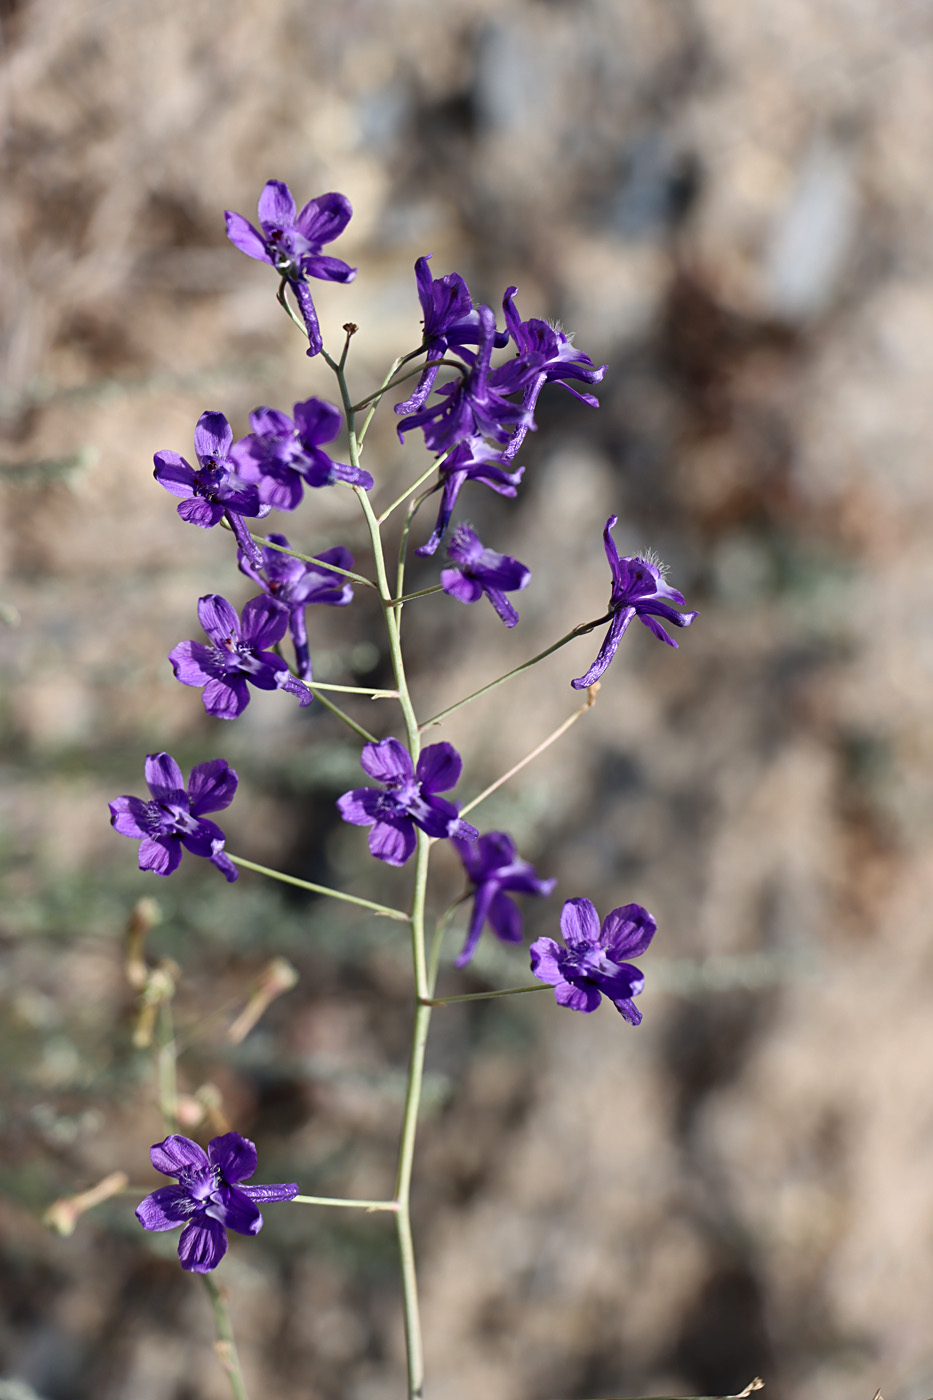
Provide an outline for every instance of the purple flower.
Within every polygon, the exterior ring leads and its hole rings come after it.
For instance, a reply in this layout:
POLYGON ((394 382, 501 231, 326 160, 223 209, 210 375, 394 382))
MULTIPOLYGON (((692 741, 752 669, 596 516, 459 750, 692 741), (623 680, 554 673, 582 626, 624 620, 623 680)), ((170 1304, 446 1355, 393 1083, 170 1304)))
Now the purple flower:
POLYGON ((501 454, 478 437, 472 437, 454 447, 439 467, 438 489, 442 490, 441 502, 434 530, 427 542, 415 551, 419 556, 426 557, 435 553, 448 527, 456 501, 463 486, 469 480, 477 480, 503 496, 515 497, 525 468, 520 467, 511 472, 504 469, 501 454))
POLYGON ((641 905, 631 904, 612 910, 600 926, 595 906, 586 898, 574 898, 564 903, 560 923, 566 946, 562 948, 555 940, 544 936, 531 945, 531 970, 538 979, 554 986, 557 1003, 586 1013, 596 1010, 603 993, 630 1024, 638 1025, 643 1018, 632 999, 643 990, 644 978, 639 969, 621 959, 637 956, 646 951, 656 931, 655 920, 641 905))
MULTIPOLYGON (((349 581, 326 566, 332 564, 344 569, 351 569, 354 561, 350 551, 340 546, 333 547, 316 556, 317 564, 311 564, 264 544, 261 549, 262 573, 240 552, 239 565, 241 571, 260 585, 266 593, 288 611, 288 624, 296 656, 296 669, 300 679, 311 680, 312 673, 305 619, 305 606, 314 603, 342 606, 352 602, 353 590, 349 581)), ((288 540, 284 535, 272 533, 267 536, 268 542, 288 548, 288 540)))
POLYGON ((522 938, 522 916, 514 901, 508 897, 508 892, 542 896, 549 896, 557 883, 555 879, 540 879, 531 863, 517 857, 513 840, 504 832, 491 832, 482 836, 473 845, 456 837, 454 841, 468 877, 475 887, 471 918, 464 946, 456 961, 456 967, 464 967, 471 961, 484 925, 487 920, 499 939, 517 944, 522 938))
POLYGON ((455 805, 435 795, 456 786, 462 767, 461 757, 450 743, 443 742, 428 746, 422 750, 415 769, 409 753, 397 739, 389 738, 376 743, 367 743, 362 751, 361 764, 367 774, 383 784, 384 789, 360 788, 345 794, 336 802, 341 815, 348 823, 370 827, 369 848, 373 856, 392 865, 401 866, 409 859, 416 846, 415 824, 433 838, 459 837, 474 841, 478 834, 474 827, 458 817, 455 805))
POLYGON ((167 1231, 183 1225, 177 1252, 183 1269, 201 1274, 214 1270, 227 1251, 227 1229, 246 1235, 256 1235, 264 1223, 257 1204, 292 1200, 299 1192, 296 1183, 258 1186, 241 1185, 256 1171, 257 1155, 254 1143, 234 1131, 211 1139, 206 1153, 196 1142, 175 1133, 150 1148, 152 1166, 166 1176, 177 1178, 177 1184, 159 1188, 142 1200, 135 1213, 142 1226, 149 1231, 167 1231))
POLYGON ((679 627, 689 626, 699 613, 695 611, 679 613, 670 604, 685 605, 684 595, 666 585, 659 565, 653 559, 640 557, 620 557, 610 533, 618 518, 612 515, 604 528, 604 545, 612 576, 612 589, 608 607, 610 625, 595 661, 585 675, 570 682, 574 688, 581 689, 591 686, 607 669, 632 618, 636 616, 661 640, 674 648, 678 646, 657 619, 662 618, 669 624, 679 627))
POLYGON ((204 528, 210 528, 226 517, 244 553, 258 561, 259 553, 243 523, 241 516, 261 517, 269 513, 269 507, 262 503, 256 487, 238 476, 236 461, 231 457, 232 432, 225 416, 218 412, 205 412, 199 417, 194 436, 195 450, 199 465, 197 470, 176 452, 160 451, 154 455, 154 477, 172 494, 183 498, 176 510, 182 519, 204 528))
POLYGON ((118 833, 139 841, 139 868, 165 877, 180 865, 182 845, 191 853, 211 861, 231 883, 237 879, 238 871, 224 851, 225 835, 216 824, 204 818, 203 813, 222 810, 229 806, 236 792, 238 776, 223 759, 216 759, 194 766, 186 790, 182 773, 176 761, 166 752, 146 756, 145 775, 152 799, 148 802, 133 796, 120 796, 110 803, 111 824, 118 833))
POLYGON ((190 641, 180 642, 168 656, 176 677, 185 686, 204 687, 203 702, 207 713, 219 719, 234 719, 245 709, 250 699, 247 681, 261 690, 283 689, 295 694, 303 707, 311 702, 312 695, 307 686, 292 676, 286 662, 268 648, 280 641, 288 626, 288 612, 270 597, 259 597, 248 600, 242 611, 242 623, 230 602, 218 595, 205 595, 198 602, 199 619, 211 645, 190 641))
POLYGON ((341 481, 368 490, 373 486, 373 476, 362 469, 334 462, 320 445, 332 441, 341 429, 341 415, 335 406, 318 397, 294 405, 294 421, 281 411, 260 407, 249 416, 253 432, 234 445, 233 452, 241 479, 255 484, 261 502, 282 511, 293 511, 302 500, 304 485, 319 488, 341 481))
POLYGON ((518 622, 518 614, 505 596, 505 592, 521 590, 526 587, 531 577, 530 571, 516 559, 485 548, 477 535, 469 526, 460 525, 454 533, 448 548, 448 555, 457 567, 441 570, 441 583, 445 592, 467 604, 477 602, 484 593, 507 628, 513 627, 518 622))
POLYGON ((344 194, 328 193, 311 200, 298 213, 291 192, 283 182, 271 180, 264 186, 258 205, 261 233, 239 214, 229 211, 225 213, 227 236, 235 246, 252 258, 270 263, 291 287, 300 307, 309 339, 309 356, 317 355, 323 347, 317 317, 306 279, 310 277, 347 284, 355 278, 356 271, 341 260, 322 254, 321 249, 344 231, 352 215, 352 207, 344 194))
MULTIPOLYGON (((480 313, 474 309, 467 284, 459 274, 452 273, 434 280, 428 265, 431 254, 416 260, 415 269, 419 300, 423 311, 423 348, 427 350, 428 361, 442 357, 450 347, 478 343, 481 337, 480 313)), ((439 367, 435 365, 425 368, 413 393, 407 401, 395 405, 396 414, 410 414, 422 408, 434 386, 439 367)), ((498 346, 508 344, 508 333, 497 333, 493 342, 498 346)))
POLYGON ((465 372, 455 381, 440 387, 441 402, 406 417, 398 428, 399 437, 412 428, 422 427, 428 448, 443 453, 465 439, 477 436, 487 436, 500 443, 507 441, 513 429, 520 425, 526 428, 533 426, 531 415, 520 405, 510 403, 494 385, 490 371, 491 352, 496 338, 495 318, 489 307, 477 307, 479 321, 477 354, 461 349, 461 354, 467 362, 465 372))

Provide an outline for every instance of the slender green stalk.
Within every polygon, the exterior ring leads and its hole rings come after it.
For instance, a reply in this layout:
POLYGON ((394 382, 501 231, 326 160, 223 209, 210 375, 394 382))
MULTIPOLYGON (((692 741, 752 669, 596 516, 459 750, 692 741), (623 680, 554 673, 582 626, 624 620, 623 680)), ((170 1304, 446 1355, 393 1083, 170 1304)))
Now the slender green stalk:
POLYGON ((464 816, 474 809, 555 742, 583 715, 593 706, 599 686, 598 680, 588 689, 586 702, 528 754, 462 808, 459 815, 464 816))
POLYGON ((588 633, 601 624, 611 618, 611 613, 588 623, 579 625, 543 651, 494 680, 481 687, 463 699, 444 709, 422 723, 421 728, 422 732, 474 700, 496 688, 515 676, 519 675, 567 644, 579 637, 588 633))
MULTIPOLYGON (((411 1178, 423 1077, 424 1057, 431 1014, 426 998, 428 989, 424 925, 424 911, 431 844, 424 832, 418 829, 414 881, 410 915, 415 991, 415 1002, 407 1088, 400 1136, 395 1195, 407 1360, 409 1400, 422 1400, 424 1381, 424 1361, 410 1205, 411 1178)), ((409 692, 401 643, 401 611, 391 606, 393 597, 401 594, 400 579, 396 580, 395 592, 390 588, 380 527, 366 492, 354 486, 369 531, 393 670, 412 762, 416 764, 420 751, 420 730, 409 692)), ((336 374, 347 421, 349 455, 352 466, 359 465, 359 444, 354 426, 357 407, 351 404, 342 361, 338 366, 329 360, 336 374)), ((404 568, 404 545, 399 556, 400 573, 404 568)))
POLYGON ((384 379, 380 388, 372 398, 370 409, 358 434, 358 445, 361 450, 367 432, 383 395, 388 391, 393 376, 401 366, 423 353, 424 347, 419 347, 418 349, 396 359, 384 379))
POLYGON ((250 532, 250 538, 259 545, 283 553, 300 561, 315 564, 325 568, 329 571, 371 588, 378 587, 374 581, 360 574, 329 563, 322 564, 316 557, 307 555, 288 547, 273 543, 263 536, 250 532))
POLYGON ((409 921, 410 915, 403 911, 388 907, 372 901, 279 872, 241 857, 226 852, 233 863, 238 866, 301 889, 366 908, 381 916, 405 922, 409 921))
POLYGON ((221 1365, 227 1376, 235 1400, 249 1400, 248 1394, 241 1368, 225 1293, 209 1273, 202 1276, 212 1306, 218 1339, 214 1346, 221 1365))
POLYGON ((307 336, 307 330, 305 326, 293 309, 287 299, 286 292, 287 281, 282 277, 277 293, 277 299, 292 321, 302 333, 303 335, 307 336))
POLYGON ((387 392, 391 391, 415 375, 423 372, 425 368, 447 366, 456 369, 462 373, 466 373, 466 368, 461 362, 442 358, 438 360, 430 360, 418 369, 412 370, 396 379, 386 383, 378 389, 355 404, 347 406, 347 411, 355 414, 374 400, 378 399, 387 392))
POLYGON ((362 695, 372 699, 399 699, 398 690, 374 688, 321 682, 312 680, 306 682, 312 691, 327 691, 362 695))
POLYGON ((367 742, 377 742, 375 738, 365 727, 361 725, 338 706, 329 700, 315 688, 315 694, 318 701, 346 725, 367 742))
POLYGON ((397 608, 416 599, 443 591, 442 585, 437 584, 391 600, 390 607, 397 608))
POLYGON ((315 1205, 343 1208, 362 1209, 370 1213, 381 1211, 394 1213, 398 1211, 398 1202, 394 1200, 388 1201, 336 1198, 300 1195, 291 1198, 292 1203, 315 1205))
MULTIPOLYGON (((378 516, 377 520, 380 526, 385 523, 391 514, 401 505, 423 484, 433 475, 434 471, 441 466, 449 454, 449 449, 434 460, 417 479, 378 516)), ((421 499, 426 499, 436 488, 432 487, 421 499)))
POLYGON ((429 1007, 440 1007, 462 1002, 467 1002, 539 991, 549 989, 550 985, 542 982, 517 987, 478 993, 464 994, 443 998, 426 998, 423 1004, 429 1007))

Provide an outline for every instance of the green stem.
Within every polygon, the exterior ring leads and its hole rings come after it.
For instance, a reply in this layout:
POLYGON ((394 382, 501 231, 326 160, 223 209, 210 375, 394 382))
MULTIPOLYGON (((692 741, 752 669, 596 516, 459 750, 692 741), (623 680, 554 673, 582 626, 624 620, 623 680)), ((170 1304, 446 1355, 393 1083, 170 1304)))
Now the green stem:
MULTIPOLYGON (((391 514, 401 505, 423 484, 433 475, 434 471, 442 465, 448 456, 450 449, 437 457, 427 469, 398 497, 381 513, 377 519, 380 526, 385 523, 391 514)), ((433 487, 420 499, 425 499, 437 488, 433 487)))
MULTIPOLYGON (((408 1079, 401 1131, 395 1194, 407 1360, 409 1400, 422 1400, 424 1379, 423 1351, 410 1206, 411 1175, 423 1078, 424 1055, 432 1010, 424 1003, 428 988, 425 954, 424 913, 430 846, 428 837, 419 828, 410 916, 416 1004, 414 1014, 408 1079)), ((409 692, 401 643, 400 612, 391 606, 394 593, 389 585, 380 527, 366 492, 355 486, 370 536, 393 669, 412 762, 416 764, 420 751, 420 730, 409 692)), ((354 467, 359 465, 359 445, 355 428, 356 407, 351 404, 342 365, 333 365, 337 379, 347 422, 350 462, 354 467)), ((396 594, 402 593, 397 581, 396 594)))
POLYGON ((373 401, 402 384, 415 375, 422 373, 425 368, 447 366, 457 369, 462 374, 466 373, 466 368, 461 362, 442 358, 438 360, 430 360, 418 369, 412 370, 395 380, 384 383, 380 388, 353 405, 348 405, 348 412, 356 413, 373 401))
POLYGON ((392 378, 400 367, 423 352, 424 346, 396 359, 384 379, 380 388, 372 398, 371 407, 358 434, 358 445, 361 450, 367 432, 383 395, 388 391, 392 378))
POLYGON ((434 585, 429 587, 391 600, 390 606, 396 608, 416 599, 443 591, 442 585, 434 585))
POLYGON ((456 995, 451 997, 441 998, 427 998, 422 1004, 428 1007, 440 1007, 462 1002, 467 1002, 501 997, 545 990, 549 989, 550 985, 542 982, 517 987, 478 993, 456 995))
POLYGON ((301 320, 291 307, 287 299, 286 292, 287 280, 282 277, 277 294, 277 299, 292 321, 302 333, 303 335, 307 336, 307 329, 301 320))
POLYGON ((238 866, 301 889, 366 908, 381 916, 401 921, 408 922, 411 916, 403 911, 388 907, 372 901, 279 872, 241 857, 226 852, 233 863, 238 866))
POLYGON ((329 683, 323 683, 313 680, 305 682, 312 691, 327 691, 363 695, 373 699, 399 699, 397 690, 384 689, 329 683))
POLYGON ((316 697, 319 702, 359 736, 367 742, 377 742, 375 738, 365 727, 361 725, 338 706, 316 690, 316 697))
POLYGON ((203 1280, 211 1302, 218 1339, 215 1348, 220 1363, 227 1376, 235 1400, 250 1400, 242 1373, 229 1312, 224 1292, 210 1274, 204 1274, 203 1280))
POLYGON ((588 633, 612 616, 608 614, 589 623, 579 625, 550 646, 532 658, 478 689, 463 699, 437 713, 421 725, 422 732, 474 700, 503 684, 513 677, 522 673, 575 639, 588 633))
POLYGON ((362 1209, 368 1212, 375 1212, 382 1211, 394 1213, 398 1211, 398 1202, 394 1200, 389 1201, 336 1198, 302 1195, 298 1195, 290 1199, 295 1203, 343 1208, 362 1209))
POLYGON ((371 588, 377 588, 376 582, 362 575, 329 563, 322 563, 318 558, 301 553, 291 548, 271 542, 265 537, 250 532, 250 538, 259 545, 283 553, 300 561, 315 564, 329 571, 371 588))
POLYGON ((599 686, 598 680, 588 689, 586 702, 520 761, 516 764, 462 808, 460 812, 461 817, 474 809, 555 742, 584 714, 593 706, 599 686))

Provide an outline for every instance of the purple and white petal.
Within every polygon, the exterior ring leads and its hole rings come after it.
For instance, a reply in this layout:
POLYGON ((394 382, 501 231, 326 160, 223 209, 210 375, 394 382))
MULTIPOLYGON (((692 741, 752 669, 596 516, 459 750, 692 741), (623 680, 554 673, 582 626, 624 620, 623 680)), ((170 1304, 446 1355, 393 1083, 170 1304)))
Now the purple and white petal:
POLYGON ((177 508, 177 513, 184 521, 205 529, 214 527, 224 517, 224 507, 216 501, 212 501, 200 496, 195 496, 180 502, 177 508))
POLYGON ((396 867, 404 865, 413 853, 416 846, 416 838, 412 821, 400 819, 398 826, 383 820, 378 820, 371 829, 368 840, 370 852, 376 858, 396 867))
POLYGON ((352 216, 352 205, 346 196, 337 192, 328 192, 308 201, 299 213, 295 222, 299 230, 310 243, 320 246, 333 241, 344 231, 352 216))
POLYGON ((260 195, 257 210, 260 221, 263 225, 288 226, 295 224, 296 214, 296 205, 288 186, 282 181, 270 180, 265 185, 260 195))
POLYGON ((202 700, 206 712, 218 719, 231 720, 237 718, 249 704, 250 698, 249 689, 245 679, 241 676, 233 676, 226 678, 215 677, 209 680, 202 693, 202 700))
MULTIPOLYGON (((386 809, 391 799, 382 791, 372 788, 362 788, 346 793, 337 800, 337 805, 343 820, 351 824, 363 826, 371 825, 386 809)), ((400 815, 402 809, 398 808, 400 815)))
POLYGON ((238 640, 240 636, 240 626, 236 611, 226 599, 219 595, 212 594, 201 597, 198 603, 198 617, 204 631, 213 642, 220 645, 231 639, 238 640))
POLYGON ((529 949, 532 973, 538 979, 551 985, 556 985, 564 981, 564 976, 561 964, 561 958, 566 955, 557 942, 549 937, 543 936, 534 942, 529 949))

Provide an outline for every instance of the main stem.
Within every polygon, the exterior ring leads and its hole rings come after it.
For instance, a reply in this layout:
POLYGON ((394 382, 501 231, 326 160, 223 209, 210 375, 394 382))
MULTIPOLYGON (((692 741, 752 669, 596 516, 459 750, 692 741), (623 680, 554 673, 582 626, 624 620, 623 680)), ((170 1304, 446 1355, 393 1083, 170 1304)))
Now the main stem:
MULTIPOLYGON (((410 919, 416 1004, 413 1023, 407 1086, 400 1140, 394 1200, 397 1204, 396 1224, 399 1247, 407 1362, 409 1400, 422 1400, 424 1389, 424 1363, 415 1256, 411 1224, 410 1199, 413 1160, 423 1081, 424 1059, 431 1014, 425 943, 424 917, 430 843, 425 833, 418 829, 410 919)), ((395 591, 390 587, 379 523, 365 490, 355 487, 370 536, 398 698, 402 712, 412 763, 417 764, 421 745, 420 730, 408 687, 401 642, 401 607, 392 603, 400 595, 405 555, 401 553, 395 591)), ((345 355, 339 364, 327 357, 337 377, 347 422, 350 464, 359 467, 359 439, 356 432, 356 409, 351 402, 344 372, 345 355)))

